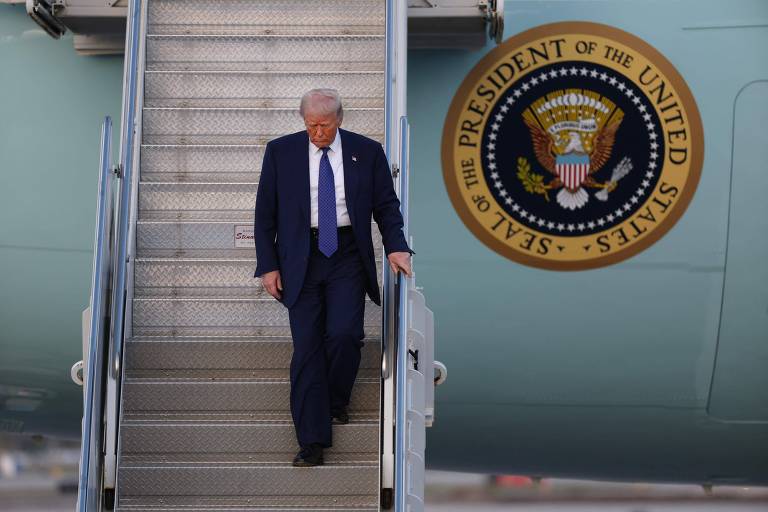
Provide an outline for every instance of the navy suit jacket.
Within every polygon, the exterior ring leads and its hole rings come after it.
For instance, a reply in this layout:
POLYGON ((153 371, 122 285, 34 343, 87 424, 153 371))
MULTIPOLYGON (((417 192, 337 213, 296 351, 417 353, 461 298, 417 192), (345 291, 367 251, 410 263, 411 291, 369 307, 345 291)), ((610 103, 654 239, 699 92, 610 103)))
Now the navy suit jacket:
MULTIPOLYGON (((309 139, 306 130, 272 140, 266 146, 255 206, 254 234, 257 262, 254 278, 275 270, 280 271, 283 288, 281 301, 288 309, 296 302, 303 284, 310 254, 310 212, 309 139)), ((346 204, 356 242, 367 274, 366 290, 369 296, 377 305, 381 304, 371 233, 371 216, 375 219, 381 233, 385 252, 414 252, 408 247, 402 231, 403 223, 399 200, 395 192, 389 166, 381 143, 353 132, 339 129, 342 146, 344 183, 346 204)))

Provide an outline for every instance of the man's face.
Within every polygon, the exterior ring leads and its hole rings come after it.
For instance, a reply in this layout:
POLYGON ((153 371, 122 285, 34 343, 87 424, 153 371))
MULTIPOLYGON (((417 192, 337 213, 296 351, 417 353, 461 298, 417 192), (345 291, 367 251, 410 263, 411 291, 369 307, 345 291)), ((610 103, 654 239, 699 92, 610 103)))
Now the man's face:
POLYGON ((320 114, 309 109, 305 113, 304 118, 304 122, 311 142, 316 146, 322 148, 330 145, 336 136, 336 132, 342 121, 337 118, 335 113, 327 114, 320 114))

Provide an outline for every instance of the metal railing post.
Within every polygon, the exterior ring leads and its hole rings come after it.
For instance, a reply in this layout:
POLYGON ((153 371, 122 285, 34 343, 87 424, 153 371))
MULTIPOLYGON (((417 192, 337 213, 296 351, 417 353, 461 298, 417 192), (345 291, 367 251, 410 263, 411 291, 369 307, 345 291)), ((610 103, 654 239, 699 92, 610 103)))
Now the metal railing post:
POLYGON ((103 416, 103 394, 106 377, 106 350, 109 332, 109 323, 107 315, 109 310, 109 288, 111 273, 111 243, 110 236, 112 220, 112 194, 111 185, 113 177, 111 165, 111 148, 112 126, 111 118, 107 116, 102 123, 101 134, 100 158, 98 178, 98 193, 90 301, 89 343, 86 357, 83 382, 84 386, 84 397, 77 506, 79 512, 92 512, 98 510, 101 493, 103 416))

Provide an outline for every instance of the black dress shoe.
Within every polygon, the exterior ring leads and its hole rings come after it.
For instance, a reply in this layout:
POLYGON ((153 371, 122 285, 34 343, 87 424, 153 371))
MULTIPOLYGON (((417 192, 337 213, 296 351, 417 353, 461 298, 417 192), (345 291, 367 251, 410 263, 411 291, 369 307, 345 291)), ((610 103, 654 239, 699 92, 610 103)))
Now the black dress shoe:
POLYGON ((342 424, 349 424, 349 416, 345 406, 340 408, 331 410, 332 421, 333 423, 342 424))
POLYGON ((308 446, 301 448, 293 460, 293 466, 300 467, 307 467, 323 465, 323 446, 317 443, 313 443, 308 446))

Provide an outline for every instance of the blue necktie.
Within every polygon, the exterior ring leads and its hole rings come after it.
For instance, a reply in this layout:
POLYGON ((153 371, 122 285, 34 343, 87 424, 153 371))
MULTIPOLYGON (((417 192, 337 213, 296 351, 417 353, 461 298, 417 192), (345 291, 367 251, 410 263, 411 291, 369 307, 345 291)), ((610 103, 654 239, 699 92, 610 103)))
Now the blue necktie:
POLYGON ((329 258, 336 251, 338 243, 337 238, 337 222, 335 188, 333 171, 327 154, 330 148, 324 147, 319 167, 318 190, 318 246, 320 251, 329 258))

